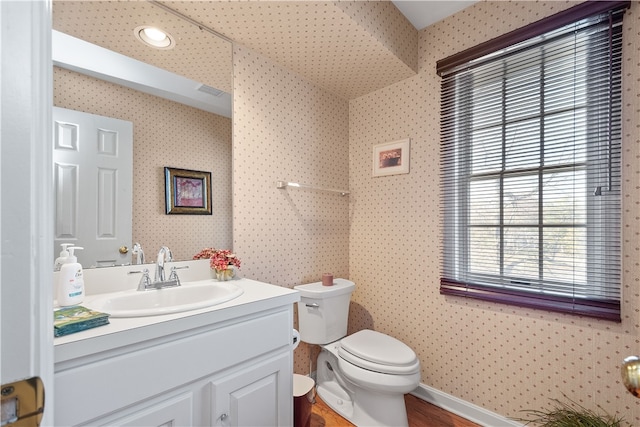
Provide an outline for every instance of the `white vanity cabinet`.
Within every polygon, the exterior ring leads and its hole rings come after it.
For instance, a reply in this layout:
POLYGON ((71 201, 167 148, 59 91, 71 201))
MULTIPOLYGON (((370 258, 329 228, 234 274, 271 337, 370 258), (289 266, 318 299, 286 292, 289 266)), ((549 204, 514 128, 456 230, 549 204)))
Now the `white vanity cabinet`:
POLYGON ((293 424, 292 372, 293 304, 299 297, 290 290, 263 284, 276 289, 275 297, 244 303, 250 296, 239 297, 237 303, 184 316, 161 316, 153 323, 140 326, 141 319, 112 319, 112 324, 94 329, 101 334, 73 341, 55 343, 54 419, 56 426, 85 425, 134 426, 287 426, 293 424))

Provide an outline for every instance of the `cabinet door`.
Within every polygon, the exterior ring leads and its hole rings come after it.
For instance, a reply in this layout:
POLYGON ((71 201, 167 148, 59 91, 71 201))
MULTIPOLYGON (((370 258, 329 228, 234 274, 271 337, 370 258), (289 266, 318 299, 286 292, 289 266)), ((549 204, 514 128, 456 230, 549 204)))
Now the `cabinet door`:
POLYGON ((292 403, 293 399, 292 380, 291 353, 287 353, 257 362, 243 365, 240 369, 212 381, 211 384, 213 393, 212 412, 213 426, 238 426, 251 427, 292 425, 292 403))

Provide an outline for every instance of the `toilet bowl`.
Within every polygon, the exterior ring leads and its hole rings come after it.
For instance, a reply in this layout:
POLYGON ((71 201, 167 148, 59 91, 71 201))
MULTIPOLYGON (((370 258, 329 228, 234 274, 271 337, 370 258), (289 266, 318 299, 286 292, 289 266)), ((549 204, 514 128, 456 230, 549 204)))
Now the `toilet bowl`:
MULTIPOLYGON (((382 363, 356 357, 344 349, 342 340, 323 346, 318 358, 317 367, 317 394, 330 407, 357 426, 408 426, 404 395, 410 392, 418 386, 420 379, 420 364, 415 355, 411 362, 404 363, 389 359, 382 363), (342 356, 348 354, 347 358, 342 356)), ((396 342, 392 347, 412 351, 403 343, 383 334, 368 330, 363 330, 345 338, 347 340, 352 337, 363 338, 362 334, 372 343, 379 341, 389 344, 391 339, 396 342)), ((378 347, 384 354, 390 347, 378 347)))
POLYGON ((294 287, 302 293, 298 306, 299 326, 301 341, 313 344, 319 344, 322 349, 318 357, 316 375, 317 393, 326 404, 342 416, 357 426, 408 426, 404 395, 417 387, 420 380, 420 363, 412 349, 397 339, 376 331, 362 330, 346 337, 346 328, 349 298, 355 286, 353 282, 343 279, 336 279, 333 286, 323 288, 321 282, 294 287))

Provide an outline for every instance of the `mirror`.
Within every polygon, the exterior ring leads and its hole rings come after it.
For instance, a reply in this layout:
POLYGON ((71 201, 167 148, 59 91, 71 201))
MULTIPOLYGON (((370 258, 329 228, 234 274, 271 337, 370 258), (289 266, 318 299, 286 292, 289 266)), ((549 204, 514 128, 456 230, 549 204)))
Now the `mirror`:
MULTIPOLYGON (((132 239, 125 242, 113 241, 114 252, 126 248, 116 261, 116 266, 134 261, 131 251, 135 242, 141 243, 147 262, 153 262, 160 247, 169 246, 176 261, 190 259, 204 247, 232 249, 232 225, 231 160, 232 147, 230 96, 232 84, 231 43, 218 37, 150 2, 85 2, 54 0, 53 5, 53 28, 57 31, 160 69, 160 78, 148 68, 126 65, 111 57, 81 54, 76 47, 62 49, 67 54, 74 54, 90 64, 84 66, 74 65, 73 60, 57 61, 54 33, 54 105, 65 108, 132 122, 134 131, 133 168, 132 239), (212 215, 165 215, 164 167, 211 172, 212 215), (170 33, 177 42, 174 48, 162 50, 148 47, 134 37, 134 29, 142 25, 157 26, 170 33)), ((95 260, 83 259, 81 250, 77 257, 85 268, 96 266, 95 260)), ((81 199, 78 204, 78 221, 82 220, 82 205, 89 202, 81 199)), ((85 242, 68 240, 79 246, 86 246, 85 242)), ((54 257, 58 257, 61 247, 54 249, 54 257)))

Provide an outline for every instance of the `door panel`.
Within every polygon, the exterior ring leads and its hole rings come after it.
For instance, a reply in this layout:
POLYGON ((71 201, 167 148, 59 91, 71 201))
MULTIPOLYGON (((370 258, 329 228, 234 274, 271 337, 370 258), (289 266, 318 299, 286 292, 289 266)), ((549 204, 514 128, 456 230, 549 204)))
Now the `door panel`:
POLYGON ((59 255, 61 243, 72 243, 86 249, 76 252, 79 262, 85 267, 127 264, 131 261, 129 253, 121 254, 118 249, 122 246, 130 247, 132 243, 132 178, 133 156, 133 124, 127 121, 55 107, 53 111, 54 140, 53 144, 55 197, 55 222, 54 255, 59 255))

